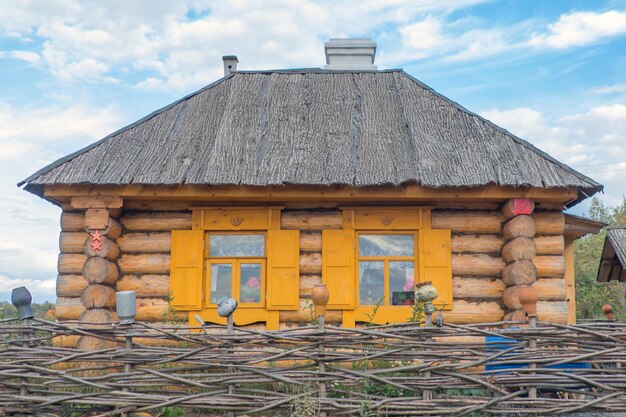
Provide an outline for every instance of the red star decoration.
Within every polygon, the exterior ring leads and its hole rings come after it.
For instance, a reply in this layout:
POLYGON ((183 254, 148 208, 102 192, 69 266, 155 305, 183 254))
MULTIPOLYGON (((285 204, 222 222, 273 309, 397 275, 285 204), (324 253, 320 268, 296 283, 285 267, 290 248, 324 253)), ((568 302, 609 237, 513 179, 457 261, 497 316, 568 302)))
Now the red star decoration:
POLYGON ((103 248, 102 247, 104 236, 97 230, 94 231, 96 232, 91 233, 91 237, 92 241, 90 243, 91 249, 94 251, 99 251, 103 248))
POLYGON ((93 251, 100 251, 102 246, 102 242, 100 240, 96 240, 94 238, 90 244, 93 251))
POLYGON ((99 233, 99 232, 97 229, 96 231, 92 233, 92 237, 93 241, 102 242, 103 235, 99 233))

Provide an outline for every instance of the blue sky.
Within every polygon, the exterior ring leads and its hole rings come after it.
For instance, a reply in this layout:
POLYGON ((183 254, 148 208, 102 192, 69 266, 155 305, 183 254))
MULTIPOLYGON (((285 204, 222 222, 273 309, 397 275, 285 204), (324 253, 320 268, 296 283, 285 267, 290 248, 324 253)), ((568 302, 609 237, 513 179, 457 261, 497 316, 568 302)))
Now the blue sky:
MULTIPOLYGON (((58 247, 59 209, 17 188, 16 183, 47 164, 221 77, 221 55, 238 54, 241 70, 324 66, 323 42, 332 37, 370 37, 378 43, 378 68, 404 68, 407 72, 472 111, 482 115, 607 186, 602 199, 611 206, 619 203, 626 190, 626 1, 349 0, 327 1, 297 0, 151 1, 0 0, 0 191, 4 197, 0 202, 0 300, 9 298, 11 288, 27 284, 38 301, 55 299, 54 288, 58 247)), ((582 203, 573 212, 582 214, 586 206, 582 203)))

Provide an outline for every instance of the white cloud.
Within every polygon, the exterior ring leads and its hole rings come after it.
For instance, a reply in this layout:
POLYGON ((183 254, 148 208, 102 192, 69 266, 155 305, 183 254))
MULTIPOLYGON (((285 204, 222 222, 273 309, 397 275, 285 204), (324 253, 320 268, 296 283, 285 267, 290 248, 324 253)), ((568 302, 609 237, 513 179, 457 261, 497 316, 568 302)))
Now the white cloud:
POLYGON ((440 57, 449 61, 462 61, 478 59, 503 53, 516 51, 523 47, 527 41, 527 32, 533 21, 524 21, 506 26, 488 25, 484 21, 471 17, 466 17, 451 21, 448 16, 443 15, 437 16, 430 15, 420 21, 411 23, 399 28, 403 47, 398 51, 384 56, 385 62, 394 59, 401 62, 431 57, 440 57))
POLYGON ((598 94, 604 95, 617 94, 626 92, 626 84, 612 84, 614 85, 609 85, 601 87, 596 88, 592 90, 593 93, 598 94))
POLYGON ((16 183, 57 158, 67 154, 111 132, 120 125, 121 117, 113 108, 98 109, 92 106, 75 104, 64 108, 59 106, 34 108, 18 107, 0 103, 0 193, 3 197, 0 201, 0 283, 0 299, 6 299, 10 294, 10 289, 17 286, 26 285, 40 301, 55 299, 54 284, 58 252, 59 221, 60 209, 16 187, 16 183))
POLYGON ((113 77, 108 77, 105 75, 109 70, 109 66, 94 59, 89 58, 78 61, 68 62, 52 71, 53 75, 54 75, 61 80, 76 81, 115 81, 113 77))
POLYGON ((38 65, 41 61, 41 57, 38 53, 30 51, 20 50, 11 51, 10 55, 12 58, 24 61, 34 65, 38 65))
POLYGON ((590 44, 601 40, 608 37, 619 35, 626 33, 626 11, 608 11, 603 13, 585 12, 577 12, 569 14, 561 15, 558 21, 552 24, 548 25, 548 33, 538 34, 532 37, 529 41, 530 45, 541 47, 547 47, 560 49, 590 44))
POLYGON ((152 0, 149 8, 139 3, 118 0, 86 6, 78 0, 64 0, 52 3, 41 0, 33 0, 15 8, 0 8, 0 33, 41 44, 40 51, 15 51, 12 56, 45 69, 61 81, 114 82, 121 74, 136 73, 133 83, 139 88, 186 91, 208 83, 221 75, 220 55, 239 54, 242 69, 258 69, 321 66, 323 62, 322 39, 339 36, 357 36, 373 32, 389 39, 389 45, 381 45, 379 63, 397 67, 405 62, 435 56, 443 56, 452 61, 472 60, 518 50, 531 44, 539 49, 584 45, 626 32, 626 11, 608 11, 603 13, 579 12, 561 15, 558 20, 539 30, 536 18, 503 26, 491 25, 472 17, 450 20, 452 12, 491 0, 367 0, 314 1, 310 0, 227 1, 207 0, 180 2, 152 0))
MULTIPOLYGON (((183 91, 203 85, 221 76, 221 55, 234 53, 240 56, 242 69, 251 68, 258 69, 317 66, 323 65, 322 40, 332 36, 353 36, 384 29, 390 24, 408 24, 404 36, 416 46, 423 45, 437 19, 424 22, 418 20, 420 15, 437 14, 444 15, 456 10, 491 0, 427 0, 423 1, 401 0, 350 0, 317 2, 312 0, 274 0, 259 2, 254 0, 173 2, 166 0, 153 0, 148 8, 138 3, 119 0, 86 5, 78 0, 64 0, 53 4, 40 0, 34 0, 15 8, 0 8, 0 34, 18 34, 21 38, 34 40, 42 45, 38 55, 21 56, 35 62, 61 81, 114 81, 122 73, 137 72, 142 78, 134 81, 138 88, 157 88, 183 91)), ((434 36, 424 48, 436 47, 438 39, 434 36)))
POLYGON ((460 61, 478 59, 504 53, 528 49, 529 45, 541 50, 551 48, 565 48, 590 44, 605 38, 626 33, 626 12, 610 11, 604 13, 582 12, 561 15, 557 21, 539 31, 535 30, 540 23, 537 19, 531 19, 504 26, 491 25, 487 28, 484 22, 471 18, 463 18, 456 21, 449 21, 445 15, 427 17, 420 21, 404 25, 399 30, 404 51, 390 55, 397 60, 412 60, 439 55, 450 61, 460 61), (535 34, 529 34, 534 27, 535 34))
POLYGON ((548 118, 540 112, 529 108, 519 108, 508 110, 490 110, 480 114, 486 118, 520 136, 551 155, 604 185, 607 203, 614 205, 621 203, 620 191, 623 187, 623 179, 626 174, 626 163, 624 157, 626 146, 626 105, 620 103, 593 107, 587 111, 555 118, 548 118))
POLYGON ((103 108, 95 108, 83 105, 75 105, 63 108, 59 106, 33 108, 25 107, 16 107, 0 103, 0 146, 15 146, 26 143, 65 142, 72 141, 80 137, 99 138, 111 132, 113 127, 118 126, 122 120, 118 112, 111 107, 103 108))
POLYGON ((11 296, 12 289, 24 286, 27 288, 33 297, 33 302, 55 301, 56 297, 55 293, 56 285, 56 279, 54 277, 42 280, 38 280, 19 278, 12 278, 2 274, 0 274, 0 300, 8 300, 11 296))
POLYGON ((455 42, 460 46, 459 50, 446 58, 451 61, 458 61, 476 59, 494 55, 507 51, 511 51, 519 47, 519 43, 512 38, 519 32, 514 28, 510 28, 506 31, 501 28, 495 28, 488 30, 471 30, 461 35, 455 42))
POLYGON ((404 46, 417 50, 429 50, 438 47, 447 41, 442 33, 443 25, 441 21, 430 16, 419 22, 404 26, 405 27, 400 28, 400 32, 404 46))

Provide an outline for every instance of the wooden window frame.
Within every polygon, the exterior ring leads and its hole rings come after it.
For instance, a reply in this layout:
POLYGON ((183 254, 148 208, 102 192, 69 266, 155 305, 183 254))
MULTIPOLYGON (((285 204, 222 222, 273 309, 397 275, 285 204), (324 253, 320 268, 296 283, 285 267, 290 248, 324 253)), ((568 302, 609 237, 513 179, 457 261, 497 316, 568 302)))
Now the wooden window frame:
MULTIPOLYGON (((277 330, 279 326, 279 312, 283 310, 297 310, 300 306, 298 297, 289 302, 272 300, 270 291, 278 285, 291 285, 291 294, 298 294, 299 283, 298 256, 293 259, 292 265, 279 264, 270 259, 273 244, 269 241, 278 239, 285 234, 294 234, 292 230, 281 230, 280 222, 282 206, 195 206, 189 208, 192 212, 192 230, 198 233, 199 248, 198 252, 202 275, 198 274, 202 287, 200 292, 202 300, 196 302, 193 309, 187 308, 179 309, 188 312, 189 325, 198 326, 197 316, 206 322, 225 324, 227 319, 218 315, 216 304, 210 302, 210 264, 230 262, 237 269, 233 273, 231 285, 231 294, 236 300, 240 300, 239 265, 245 263, 260 263, 262 268, 261 287, 262 302, 257 303, 241 302, 233 315, 235 323, 242 326, 265 321, 267 330, 277 330), (251 234, 264 236, 264 256, 243 257, 221 256, 209 257, 210 235, 226 235, 229 234, 251 234), (289 275, 289 268, 294 269, 289 275)), ((295 245, 294 254, 299 255, 299 237, 292 239, 295 245)))
POLYGON ((418 283, 419 271, 419 245, 418 231, 396 230, 358 230, 355 235, 355 257, 356 261, 355 270, 355 286, 356 308, 366 307, 370 308, 375 306, 368 304, 362 304, 360 298, 360 281, 359 277, 360 269, 360 262, 384 262, 384 292, 383 296, 384 302, 380 304, 380 307, 402 308, 413 308, 413 305, 393 305, 389 303, 390 295, 389 268, 389 262, 412 262, 414 266, 414 285, 418 283), (413 250, 413 256, 364 256, 360 255, 360 235, 412 235, 414 247, 413 250))
POLYGON ((215 264, 231 264, 233 272, 231 276, 231 291, 230 296, 239 302, 238 308, 265 308, 266 304, 266 258, 241 257, 235 258, 218 257, 205 259, 205 304, 206 308, 217 308, 217 304, 211 302, 211 284, 212 280, 211 273, 211 266, 215 264), (240 264, 257 264, 261 265, 261 282, 260 293, 261 297, 259 302, 242 302, 240 298, 241 281, 240 278, 240 264))
POLYGON ((239 303, 238 308, 265 308, 266 304, 266 283, 267 279, 266 275, 267 255, 267 231, 224 231, 221 230, 217 231, 205 231, 204 236, 204 255, 205 269, 204 274, 205 288, 204 303, 206 308, 217 308, 217 304, 211 302, 210 296, 211 290, 211 274, 210 265, 231 263, 233 266, 233 273, 231 277, 231 297, 235 299, 239 303), (211 235, 262 235, 264 240, 263 247, 263 256, 210 256, 210 243, 211 235), (250 263, 261 264, 262 271, 261 282, 261 301, 257 303, 243 302, 240 299, 240 263, 250 263))
MULTIPOLYGON (((354 307, 348 308, 341 308, 343 316, 343 327, 354 327, 356 322, 371 322, 377 324, 396 323, 405 322, 412 317, 415 305, 380 305, 373 316, 373 312, 376 306, 360 305, 360 293, 358 264, 361 259, 358 252, 358 242, 360 234, 392 234, 413 233, 417 240, 414 253, 416 257, 414 281, 416 285, 424 279, 423 269, 427 267, 423 258, 425 249, 422 244, 423 234, 431 230, 431 214, 432 206, 345 206, 340 208, 343 213, 343 230, 353 231, 354 251, 351 281, 354 287, 354 307)), ((386 299, 389 295, 387 288, 385 295, 386 299)), ((447 305, 446 309, 451 309, 451 304, 447 305)), ((388 276, 384 279, 388 283, 388 276)), ((450 278, 450 287, 452 282, 450 278)))

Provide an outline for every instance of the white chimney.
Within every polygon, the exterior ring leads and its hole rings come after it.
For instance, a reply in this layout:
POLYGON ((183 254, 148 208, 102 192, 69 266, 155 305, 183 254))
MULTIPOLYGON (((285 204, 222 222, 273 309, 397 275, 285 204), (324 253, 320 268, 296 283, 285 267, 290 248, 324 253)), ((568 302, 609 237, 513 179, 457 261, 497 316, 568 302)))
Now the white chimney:
POLYGON ((227 55, 222 57, 223 61, 224 69, 224 76, 228 76, 232 73, 237 71, 237 66, 238 60, 237 56, 233 55, 227 55))
POLYGON ((374 64, 377 44, 368 38, 331 38, 325 45, 326 64, 325 69, 330 70, 375 70, 378 68, 374 64))

